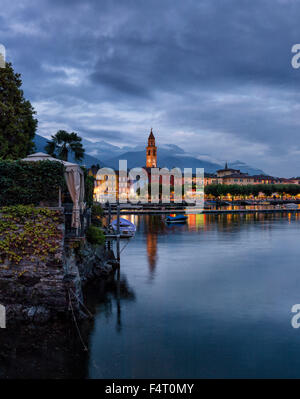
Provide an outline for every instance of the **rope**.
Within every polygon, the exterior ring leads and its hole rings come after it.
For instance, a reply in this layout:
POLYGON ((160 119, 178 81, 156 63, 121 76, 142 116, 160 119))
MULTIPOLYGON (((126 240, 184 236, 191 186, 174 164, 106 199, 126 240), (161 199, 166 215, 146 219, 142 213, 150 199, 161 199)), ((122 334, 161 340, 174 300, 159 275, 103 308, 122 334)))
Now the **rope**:
POLYGON ((69 289, 68 293, 69 297, 69 304, 71 308, 72 312, 73 319, 78 333, 80 339, 85 351, 88 351, 88 349, 84 342, 79 329, 74 312, 71 300, 70 291, 69 289))
POLYGON ((69 289, 75 298, 77 299, 78 303, 82 305, 83 307, 87 312, 90 317, 93 318, 93 316, 92 314, 89 310, 80 299, 74 292, 70 287, 69 289))

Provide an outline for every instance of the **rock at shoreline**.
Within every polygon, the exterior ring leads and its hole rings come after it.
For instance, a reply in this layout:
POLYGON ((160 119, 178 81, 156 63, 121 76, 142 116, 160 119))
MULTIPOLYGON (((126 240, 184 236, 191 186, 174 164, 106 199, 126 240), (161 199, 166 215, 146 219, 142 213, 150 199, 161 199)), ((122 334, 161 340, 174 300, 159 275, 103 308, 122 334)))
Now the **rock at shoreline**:
MULTIPOLYGON (((96 278, 104 279, 113 274, 118 266, 112 251, 107 251, 104 246, 92 246, 84 240, 80 242, 76 241, 70 242, 65 241, 64 214, 55 212, 56 229, 60 232, 55 239, 54 249, 39 255, 32 253, 30 241, 27 248, 21 248, 31 256, 24 256, 18 263, 13 260, 5 259, 4 264, 0 265, 0 303, 6 307, 7 321, 14 321, 31 322, 37 324, 42 324, 57 318, 68 318, 70 314, 70 300, 74 311, 80 318, 83 299, 82 289, 84 284, 96 278), (73 247, 74 242, 79 244, 78 248, 73 247)), ((24 226, 19 223, 17 227, 22 233, 24 226)))

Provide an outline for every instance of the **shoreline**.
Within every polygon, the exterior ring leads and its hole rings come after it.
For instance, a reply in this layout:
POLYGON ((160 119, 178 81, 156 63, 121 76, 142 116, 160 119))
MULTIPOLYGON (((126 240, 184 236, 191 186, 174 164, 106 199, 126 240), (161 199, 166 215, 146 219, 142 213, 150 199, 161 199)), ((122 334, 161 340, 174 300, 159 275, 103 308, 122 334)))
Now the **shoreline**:
MULTIPOLYGON (((218 210, 206 210, 208 209, 200 210, 174 209, 162 210, 164 209, 159 210, 159 209, 152 210, 146 209, 148 210, 120 210, 120 215, 147 215, 152 214, 150 215, 173 214, 173 213, 180 214, 239 214, 243 214, 266 213, 296 213, 300 213, 300 208, 298 209, 248 209, 226 210, 222 209, 218 210)), ((117 210, 111 210, 111 215, 117 215, 117 210)), ((108 215, 108 211, 104 211, 104 215, 108 215)))

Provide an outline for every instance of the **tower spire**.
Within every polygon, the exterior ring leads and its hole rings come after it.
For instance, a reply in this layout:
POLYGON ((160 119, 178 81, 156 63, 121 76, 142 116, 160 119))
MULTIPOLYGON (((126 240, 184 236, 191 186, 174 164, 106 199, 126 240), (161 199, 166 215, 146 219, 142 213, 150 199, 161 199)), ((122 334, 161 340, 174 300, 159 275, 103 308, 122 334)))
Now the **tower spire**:
POLYGON ((153 130, 151 127, 149 138, 147 139, 155 139, 153 134, 153 130))

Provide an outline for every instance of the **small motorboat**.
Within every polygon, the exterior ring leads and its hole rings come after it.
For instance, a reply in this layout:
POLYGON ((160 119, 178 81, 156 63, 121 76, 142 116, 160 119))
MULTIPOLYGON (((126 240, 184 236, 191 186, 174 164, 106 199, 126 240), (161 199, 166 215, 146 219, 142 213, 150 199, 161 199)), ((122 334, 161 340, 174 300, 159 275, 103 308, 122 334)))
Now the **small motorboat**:
POLYGON ((169 223, 185 223, 187 221, 188 217, 185 215, 178 215, 172 216, 170 215, 166 217, 166 222, 169 223))
POLYGON ((285 203, 285 208, 288 209, 298 209, 298 205, 294 203, 287 203, 286 205, 285 203))
MULTIPOLYGON (((136 230, 136 226, 128 220, 123 218, 120 218, 119 222, 120 232, 120 237, 124 238, 133 237, 135 234, 136 230)), ((118 231, 117 220, 116 218, 113 222, 112 220, 111 226, 115 234, 117 234, 118 231)))

